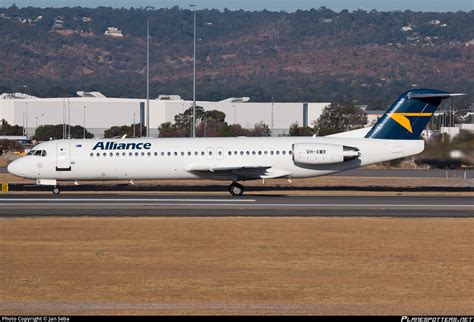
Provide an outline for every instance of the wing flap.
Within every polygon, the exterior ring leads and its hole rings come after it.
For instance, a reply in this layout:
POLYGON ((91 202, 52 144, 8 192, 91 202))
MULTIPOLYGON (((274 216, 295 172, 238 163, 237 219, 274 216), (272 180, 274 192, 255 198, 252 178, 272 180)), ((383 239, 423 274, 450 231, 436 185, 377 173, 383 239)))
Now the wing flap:
POLYGON ((195 165, 197 166, 191 166, 188 171, 202 174, 207 176, 224 177, 235 177, 239 179, 265 179, 287 177, 292 174, 283 170, 277 169, 267 165, 259 166, 261 165, 245 165, 223 166, 213 166, 205 165, 201 166, 195 165))
POLYGON ((189 171, 210 172, 224 172, 228 171, 245 170, 266 170, 271 168, 271 166, 192 166, 194 167, 190 167, 189 171))

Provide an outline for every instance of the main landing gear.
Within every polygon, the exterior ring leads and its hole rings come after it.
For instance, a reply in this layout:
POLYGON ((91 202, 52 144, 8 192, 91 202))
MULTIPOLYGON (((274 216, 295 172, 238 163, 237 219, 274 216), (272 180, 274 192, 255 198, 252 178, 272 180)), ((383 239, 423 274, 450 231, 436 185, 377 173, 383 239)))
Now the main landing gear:
POLYGON ((53 196, 54 195, 58 195, 60 194, 60 190, 58 186, 54 186, 52 189, 53 196))
POLYGON ((244 191, 244 187, 241 185, 235 182, 233 182, 229 187, 229 191, 232 196, 240 196, 242 195, 244 191))

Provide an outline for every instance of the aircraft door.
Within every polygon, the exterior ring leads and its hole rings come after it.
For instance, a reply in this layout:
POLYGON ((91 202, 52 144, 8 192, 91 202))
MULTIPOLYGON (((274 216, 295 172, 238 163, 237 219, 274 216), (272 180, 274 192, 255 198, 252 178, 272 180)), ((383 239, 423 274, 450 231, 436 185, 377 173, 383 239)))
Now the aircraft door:
POLYGON ((71 167, 70 146, 70 142, 64 141, 60 141, 57 143, 56 156, 56 171, 71 171, 71 167))

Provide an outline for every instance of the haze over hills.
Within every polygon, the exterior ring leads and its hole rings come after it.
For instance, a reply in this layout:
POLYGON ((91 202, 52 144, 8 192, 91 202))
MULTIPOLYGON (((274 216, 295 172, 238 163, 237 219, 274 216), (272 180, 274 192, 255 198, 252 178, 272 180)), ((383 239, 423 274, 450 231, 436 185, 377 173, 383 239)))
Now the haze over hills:
MULTIPOLYGON (((371 108, 383 108, 402 92, 413 87, 432 87, 469 93, 468 101, 474 92, 473 78, 474 74, 474 11, 450 13, 352 11, 335 12, 325 8, 297 12, 292 13, 263 11, 258 12, 205 10, 198 11, 197 80, 198 99, 218 100, 233 96, 247 96, 256 101, 317 101, 346 100, 366 104, 371 108)), ((192 95, 192 58, 193 20, 192 11, 175 8, 146 12, 142 9, 82 8, 0 8, 0 92, 24 91, 24 84, 28 93, 42 97, 74 95, 77 90, 98 90, 108 96, 127 97, 145 97, 146 32, 145 15, 149 15, 151 29, 151 92, 153 97, 162 94, 177 94, 189 99, 192 95), (103 34, 108 27, 118 27, 124 37, 110 37, 103 34)))

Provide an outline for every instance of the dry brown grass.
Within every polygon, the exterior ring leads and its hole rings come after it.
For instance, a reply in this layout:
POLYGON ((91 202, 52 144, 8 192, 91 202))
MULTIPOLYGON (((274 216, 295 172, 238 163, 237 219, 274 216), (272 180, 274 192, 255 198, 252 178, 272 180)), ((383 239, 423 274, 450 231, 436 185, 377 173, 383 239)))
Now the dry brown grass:
POLYGON ((474 219, 430 218, 426 219, 372 218, 238 218, 63 218, 1 218, 0 233, 0 314, 85 314, 89 313, 116 314, 418 314, 474 314, 474 274, 472 269, 474 249, 474 219))

